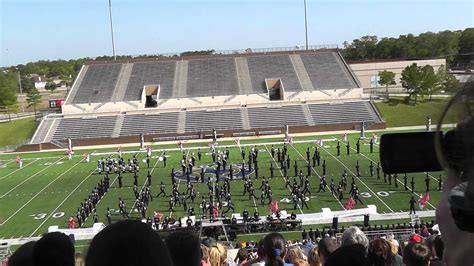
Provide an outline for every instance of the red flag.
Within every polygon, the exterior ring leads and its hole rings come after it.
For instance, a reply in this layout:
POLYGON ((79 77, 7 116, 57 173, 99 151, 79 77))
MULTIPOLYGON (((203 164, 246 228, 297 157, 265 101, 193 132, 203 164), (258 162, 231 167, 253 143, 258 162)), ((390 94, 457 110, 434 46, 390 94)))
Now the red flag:
POLYGON ((273 201, 271 204, 270 209, 272 214, 277 214, 279 210, 279 206, 277 201, 273 201))
POLYGON ((429 196, 429 192, 426 192, 424 196, 423 194, 422 198, 421 196, 419 200, 420 207, 421 209, 425 208, 425 207, 428 202, 430 198, 429 196))
POLYGON ((354 208, 355 204, 355 202, 353 198, 351 196, 346 202, 345 206, 346 210, 352 210, 354 208))

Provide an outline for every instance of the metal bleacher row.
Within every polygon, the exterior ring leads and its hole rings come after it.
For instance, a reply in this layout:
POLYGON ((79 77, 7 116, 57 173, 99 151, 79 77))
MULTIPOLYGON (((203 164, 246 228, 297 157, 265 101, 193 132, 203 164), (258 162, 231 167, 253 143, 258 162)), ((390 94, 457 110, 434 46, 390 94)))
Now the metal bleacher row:
POLYGON ((78 78, 79 82, 73 87, 71 95, 66 104, 76 104, 110 102, 115 94, 113 101, 129 101, 140 100, 143 86, 160 84, 160 99, 213 96, 237 95, 241 92, 250 93, 266 93, 265 78, 281 78, 286 91, 341 89, 349 89, 358 87, 350 71, 336 50, 328 50, 301 54, 286 54, 252 55, 232 58, 226 57, 218 57, 203 59, 191 59, 179 61, 161 61, 95 64, 87 65, 78 78), (249 75, 245 75, 244 70, 248 68, 249 75), (301 65, 294 62, 304 62, 301 65))
MULTIPOLYGON (((287 124, 291 126, 325 125, 329 124, 371 122, 382 122, 372 103, 368 101, 358 101, 333 104, 311 104, 291 105, 275 107, 255 107, 200 111, 165 112, 157 114, 124 115, 124 120, 117 120, 119 116, 101 116, 94 118, 54 118, 60 120, 58 126, 46 134, 51 134, 53 140, 63 140, 67 138, 80 139, 112 137, 115 127, 120 137, 133 136, 144 134, 155 134, 198 133, 202 131, 209 131, 213 128, 220 130, 280 129, 287 124), (244 126, 244 115, 248 115, 249 126, 244 126), (304 108, 309 108, 310 116, 305 115, 304 108), (122 124, 116 123, 122 121, 122 124)), ((47 136, 41 137, 36 136, 34 141, 40 143, 42 138, 47 140, 47 136)), ((44 131, 41 127, 46 127, 52 123, 43 122, 39 131, 44 131)))

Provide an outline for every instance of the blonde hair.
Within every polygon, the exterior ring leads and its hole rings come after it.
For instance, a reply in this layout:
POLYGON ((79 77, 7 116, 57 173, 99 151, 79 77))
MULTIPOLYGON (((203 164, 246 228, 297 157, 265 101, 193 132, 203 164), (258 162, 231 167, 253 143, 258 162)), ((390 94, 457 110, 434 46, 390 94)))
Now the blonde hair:
POLYGON ((200 245, 201 249, 201 253, 202 255, 201 259, 207 262, 208 262, 209 258, 209 248, 203 244, 200 245))
POLYGON ((296 266, 309 266, 308 262, 303 259, 297 259, 292 263, 296 266))
POLYGON ((310 266, 320 266, 322 265, 321 262, 318 252, 318 246, 314 247, 308 252, 308 262, 310 266))
POLYGON ((75 253, 75 266, 85 266, 85 260, 84 256, 80 253, 75 253))
POLYGON ((292 263, 294 264, 296 260, 301 259, 303 259, 303 255, 301 249, 298 247, 294 246, 289 248, 288 249, 286 256, 286 260, 288 263, 292 263))
POLYGON ((392 239, 388 241, 390 245, 391 249, 391 252, 393 256, 398 255, 399 246, 398 241, 394 240, 396 239, 392 239))
POLYGON ((225 261, 227 257, 227 253, 226 249, 222 244, 218 243, 217 245, 210 248, 210 250, 209 254, 211 266, 223 266, 225 261))

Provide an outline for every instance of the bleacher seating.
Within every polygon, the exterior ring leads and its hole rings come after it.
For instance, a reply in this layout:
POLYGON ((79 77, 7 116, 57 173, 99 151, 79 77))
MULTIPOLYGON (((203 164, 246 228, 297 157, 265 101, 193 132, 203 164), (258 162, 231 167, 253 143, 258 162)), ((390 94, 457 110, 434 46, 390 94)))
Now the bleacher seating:
POLYGON ((188 60, 187 86, 186 95, 189 97, 197 97, 239 94, 239 90, 236 70, 234 60, 233 58, 227 58, 223 59, 210 59, 188 60))
POLYGON ((106 102, 110 101, 114 92, 115 87, 122 65, 123 64, 97 64, 95 65, 89 65, 88 69, 79 87, 72 102, 73 104, 95 103, 106 102))
POLYGON ((358 102, 347 102, 340 104, 312 104, 308 105, 313 119, 316 125, 321 124, 353 123, 364 122, 381 122, 370 103, 371 102, 365 101, 358 102))
POLYGON ((241 109, 224 109, 226 110, 212 111, 190 111, 186 112, 186 119, 185 132, 191 132, 208 131, 214 128, 217 130, 239 129, 243 128, 242 124, 241 109))
POLYGON ((307 54, 302 54, 300 55, 315 89, 325 89, 356 88, 357 86, 351 77, 350 74, 338 56, 336 52, 319 52, 321 53, 307 54))
POLYGON ((61 119, 52 139, 55 140, 63 140, 68 138, 75 139, 98 138, 111 137, 115 126, 117 116, 103 116, 95 118, 67 118, 61 119))
POLYGON ((159 97, 162 99, 168 99, 172 97, 173 91, 173 85, 176 65, 176 61, 161 61, 159 62, 148 62, 134 63, 131 75, 127 87, 124 98, 124 101, 129 101, 140 100, 142 90, 144 85, 160 85, 160 93, 159 97))
POLYGON ((120 136, 128 136, 144 134, 155 134, 172 133, 176 133, 178 125, 178 112, 168 112, 164 113, 149 115, 126 115, 124 118, 123 124, 120 132, 120 136))
POLYGON ((275 55, 273 56, 256 56, 247 58, 249 70, 253 88, 256 93, 266 93, 265 79, 270 78, 281 78, 286 91, 301 91, 301 86, 291 61, 288 55, 275 55))
POLYGON ((285 125, 296 126, 308 126, 303 110, 301 105, 289 105, 291 106, 275 107, 266 107, 248 108, 248 112, 250 123, 250 128, 265 128, 284 127, 285 125))

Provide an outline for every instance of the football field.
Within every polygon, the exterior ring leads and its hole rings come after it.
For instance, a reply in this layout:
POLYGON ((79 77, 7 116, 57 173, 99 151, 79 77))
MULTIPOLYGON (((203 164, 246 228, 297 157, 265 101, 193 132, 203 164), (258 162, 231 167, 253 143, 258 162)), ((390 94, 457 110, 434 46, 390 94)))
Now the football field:
MULTIPOLYGON (((345 169, 348 174, 348 188, 341 203, 328 189, 324 192, 318 192, 320 179, 323 173, 322 166, 310 166, 310 179, 311 195, 307 195, 308 208, 300 205, 294 211, 289 189, 285 187, 285 178, 275 158, 271 156, 270 150, 284 147, 281 139, 242 140, 241 144, 246 150, 246 164, 249 150, 255 146, 258 150, 259 179, 255 181, 255 170, 249 172, 258 198, 253 198, 243 194, 244 182, 238 175, 242 161, 240 148, 233 142, 219 142, 217 150, 223 151, 227 146, 230 152, 228 163, 234 165, 236 178, 231 182, 231 192, 236 212, 241 213, 246 208, 251 214, 256 210, 262 215, 269 214, 269 205, 260 203, 260 186, 263 175, 268 180, 273 193, 273 200, 278 200, 280 209, 298 214, 319 212, 326 207, 332 210, 343 210, 348 197, 351 179, 356 175, 356 162, 360 164, 360 177, 354 177, 364 205, 358 203, 354 208, 363 208, 367 205, 377 205, 377 213, 390 213, 408 210, 411 194, 417 199, 425 193, 425 179, 427 173, 408 174, 408 191, 404 188, 403 175, 398 175, 398 179, 390 185, 383 180, 383 173, 378 180, 374 166, 374 176, 370 176, 369 165, 371 161, 376 165, 379 160, 379 147, 375 144, 373 154, 369 150, 369 141, 372 134, 368 132, 367 139, 361 140, 360 154, 356 153, 355 145, 359 134, 347 135, 351 148, 349 156, 346 152, 346 146, 340 135, 297 137, 287 147, 291 162, 288 176, 293 184, 295 160, 304 174, 308 173, 306 154, 308 146, 313 156, 316 139, 323 139, 324 146, 318 148, 321 155, 321 164, 324 159, 327 166, 326 178, 329 186, 332 177, 337 186, 345 169), (336 156, 336 140, 340 141, 342 155, 336 156), (411 191, 410 181, 413 175, 415 183, 415 191, 411 191), (270 164, 274 167, 274 178, 270 179, 270 164)), ((69 217, 76 215, 77 210, 104 175, 97 172, 97 159, 109 157, 118 158, 117 148, 83 151, 77 151, 70 161, 63 152, 50 152, 23 154, 23 167, 19 168, 15 160, 16 154, 2 155, 0 171, 0 238, 12 238, 37 236, 47 232, 48 226, 57 225, 61 228, 66 228, 69 217), (82 154, 86 152, 92 154, 89 164, 84 160, 82 154)), ((196 167, 191 176, 199 176, 200 167, 207 169, 213 168, 211 153, 206 142, 202 143, 185 143, 183 153, 174 145, 162 145, 153 147, 150 169, 143 163, 147 153, 135 147, 124 149, 123 156, 126 161, 134 155, 140 160, 139 183, 139 190, 145 187, 147 172, 151 171, 152 183, 151 189, 153 196, 158 195, 161 180, 166 186, 167 197, 154 197, 148 207, 146 217, 153 217, 155 211, 176 218, 187 216, 187 212, 179 204, 171 213, 168 209, 169 195, 171 191, 171 170, 180 171, 180 162, 184 154, 188 159, 194 154, 196 161, 196 167), (162 155, 166 149, 167 167, 158 158, 162 155), (198 147, 203 155, 201 160, 197 160, 198 147)), ((106 211, 108 207, 112 210, 113 221, 122 218, 118 211, 118 202, 119 196, 124 200, 132 218, 140 218, 141 214, 134 209, 135 197, 133 190, 133 173, 123 173, 123 188, 118 187, 117 173, 110 176, 111 187, 97 205, 97 212, 100 221, 106 223, 106 211)), ((427 210, 434 210, 441 196, 438 190, 438 178, 441 173, 428 173, 430 181, 430 200, 426 207, 427 210)), ((206 183, 195 182, 194 186, 199 193, 194 203, 188 200, 188 208, 193 207, 197 216, 201 215, 200 205, 202 196, 208 199, 208 188, 206 183)), ((179 192, 186 192, 186 179, 177 178, 179 192)), ((92 226, 93 220, 92 214, 86 221, 85 226, 92 226)))

